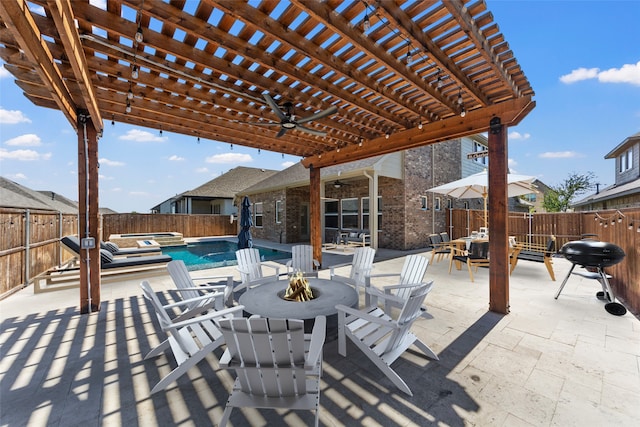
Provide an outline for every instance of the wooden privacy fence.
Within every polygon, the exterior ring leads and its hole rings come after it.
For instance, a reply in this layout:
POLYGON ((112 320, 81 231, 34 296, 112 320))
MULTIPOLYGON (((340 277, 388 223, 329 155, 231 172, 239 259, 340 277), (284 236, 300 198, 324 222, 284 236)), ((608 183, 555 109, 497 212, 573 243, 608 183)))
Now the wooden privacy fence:
POLYGON ((102 235, 104 240, 108 239, 111 234, 139 233, 168 232, 179 232, 185 237, 195 237, 236 235, 238 231, 237 218, 231 223, 229 215, 218 215, 204 214, 200 215, 186 214, 104 214, 102 218, 102 235))
MULTIPOLYGON (((629 310, 637 316, 640 314, 640 209, 635 208, 630 209, 560 213, 510 213, 508 225, 509 235, 515 236, 517 241, 546 245, 549 235, 556 235, 556 251, 569 241, 579 240, 586 235, 591 235, 598 240, 612 243, 622 248, 626 255, 622 262, 605 270, 612 276, 611 283, 615 295, 623 301, 629 310)), ((470 235, 471 231, 478 230, 483 224, 483 211, 452 209, 448 218, 448 227, 450 235, 454 238, 470 235)))
POLYGON ((70 234, 76 234, 78 229, 78 214, 63 214, 59 212, 51 211, 5 208, 0 208, 0 298, 4 297, 27 284, 34 277, 52 267, 68 261, 73 258, 71 254, 61 249, 59 241, 62 236, 70 234))

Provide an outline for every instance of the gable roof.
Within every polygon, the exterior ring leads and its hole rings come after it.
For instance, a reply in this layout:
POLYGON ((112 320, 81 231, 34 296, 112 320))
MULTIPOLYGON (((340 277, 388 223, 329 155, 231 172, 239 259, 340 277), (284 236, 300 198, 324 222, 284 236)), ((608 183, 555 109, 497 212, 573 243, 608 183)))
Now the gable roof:
POLYGON ((604 158, 607 159, 614 158, 621 154, 625 150, 629 147, 636 143, 640 143, 640 132, 628 137, 621 143, 608 153, 604 158))
MULTIPOLYGON (((242 195, 250 195, 282 188, 289 188, 309 185, 310 177, 310 171, 300 162, 284 170, 252 186, 248 187, 241 192, 242 195)), ((401 158, 402 153, 393 153, 391 154, 376 156, 343 164, 321 168, 321 180, 330 180, 349 175, 353 176, 358 175, 362 176, 362 171, 367 170, 379 169, 384 162, 389 160, 401 158)), ((389 176, 399 178, 399 175, 387 174, 389 176)))
POLYGON ((613 185, 603 189, 598 193, 592 194, 576 202, 571 204, 571 206, 576 207, 582 206, 613 199, 620 197, 640 194, 640 178, 620 185, 613 185))
POLYGON ((279 172, 275 170, 238 166, 198 187, 180 194, 178 197, 193 197, 224 198, 233 199, 236 194, 244 189, 270 177, 279 172))
POLYGON ((77 203, 52 191, 36 191, 3 177, 0 177, 0 206, 4 207, 28 209, 35 209, 59 211, 63 213, 77 213, 78 210, 77 203))

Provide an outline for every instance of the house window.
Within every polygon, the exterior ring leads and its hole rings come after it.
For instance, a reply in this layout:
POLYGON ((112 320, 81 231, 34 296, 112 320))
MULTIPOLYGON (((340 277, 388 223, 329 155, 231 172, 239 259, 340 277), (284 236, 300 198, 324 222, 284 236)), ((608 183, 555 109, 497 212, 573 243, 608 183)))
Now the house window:
POLYGON ((218 215, 221 214, 221 205, 218 203, 217 203, 212 206, 212 214, 218 215))
POLYGON ((448 209, 452 209, 453 207, 453 203, 452 199, 447 199, 447 207, 448 209))
MULTIPOLYGON (((474 153, 483 152, 488 150, 488 147, 484 145, 474 141, 473 144, 473 151, 474 153)), ((480 156, 482 157, 478 157, 474 158, 474 161, 478 163, 486 166, 488 163, 488 156, 480 156)))
POLYGON ((463 207, 464 205, 464 209, 467 210, 469 209, 469 202, 467 201, 465 201, 463 207))
MULTIPOLYGON (((369 216, 370 212, 369 201, 370 199, 367 197, 362 199, 362 229, 370 229, 370 225, 369 216)), ((382 197, 378 195, 378 221, 377 225, 379 230, 382 226, 382 197)))
POLYGON ((440 211, 441 209, 441 198, 439 197, 435 197, 434 204, 434 208, 436 211, 440 211))
POLYGON ((428 200, 427 196, 421 196, 420 198, 420 202, 421 210, 428 210, 428 200))
POLYGON ((341 199, 341 227, 344 229, 354 229, 358 228, 358 198, 352 198, 350 199, 341 199))
POLYGON ((279 224, 282 222, 282 207, 283 205, 281 200, 277 200, 275 203, 275 212, 276 216, 275 218, 275 222, 279 224))
POLYGON ((263 204, 262 202, 258 202, 253 204, 254 210, 254 223, 255 227, 263 227, 263 204))
POLYGON ((338 229, 339 227, 339 212, 338 208, 339 206, 338 201, 325 201, 325 228, 329 228, 338 229))
POLYGON ((619 163, 620 165, 619 170, 621 173, 626 171, 632 169, 633 165, 633 154, 632 149, 628 149, 625 153, 621 154, 619 158, 619 163))

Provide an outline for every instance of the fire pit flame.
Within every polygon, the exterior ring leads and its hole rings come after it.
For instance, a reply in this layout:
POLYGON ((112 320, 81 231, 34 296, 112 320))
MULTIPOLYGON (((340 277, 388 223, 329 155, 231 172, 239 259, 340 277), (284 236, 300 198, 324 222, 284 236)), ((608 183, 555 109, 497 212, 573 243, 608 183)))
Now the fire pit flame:
POLYGON ((284 300, 301 302, 313 300, 314 298, 312 290, 302 272, 298 271, 292 275, 289 280, 289 285, 286 290, 284 297, 284 300))

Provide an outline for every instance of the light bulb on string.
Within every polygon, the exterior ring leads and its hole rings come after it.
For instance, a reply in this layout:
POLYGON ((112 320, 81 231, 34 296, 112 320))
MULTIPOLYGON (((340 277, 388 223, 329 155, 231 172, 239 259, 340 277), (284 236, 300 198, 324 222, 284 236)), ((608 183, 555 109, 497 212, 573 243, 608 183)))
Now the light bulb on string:
POLYGON ((460 117, 464 118, 466 115, 466 111, 464 107, 464 106, 461 108, 460 117))
POLYGON ((365 13, 365 16, 363 22, 363 28, 365 32, 369 31, 370 27, 370 20, 368 14, 369 13, 365 13))
POLYGON ((135 34, 134 38, 137 44, 138 43, 142 43, 143 41, 143 34, 141 26, 138 26, 138 28, 135 34))
POLYGON ((421 130, 423 129, 423 125, 422 120, 420 120, 418 125, 418 129, 421 130))
POLYGON ((125 110, 126 113, 130 113, 132 109, 131 104, 129 100, 127 100, 125 110))
POLYGON ((133 79, 138 79, 139 75, 139 73, 137 65, 133 65, 132 71, 131 75, 133 79))

